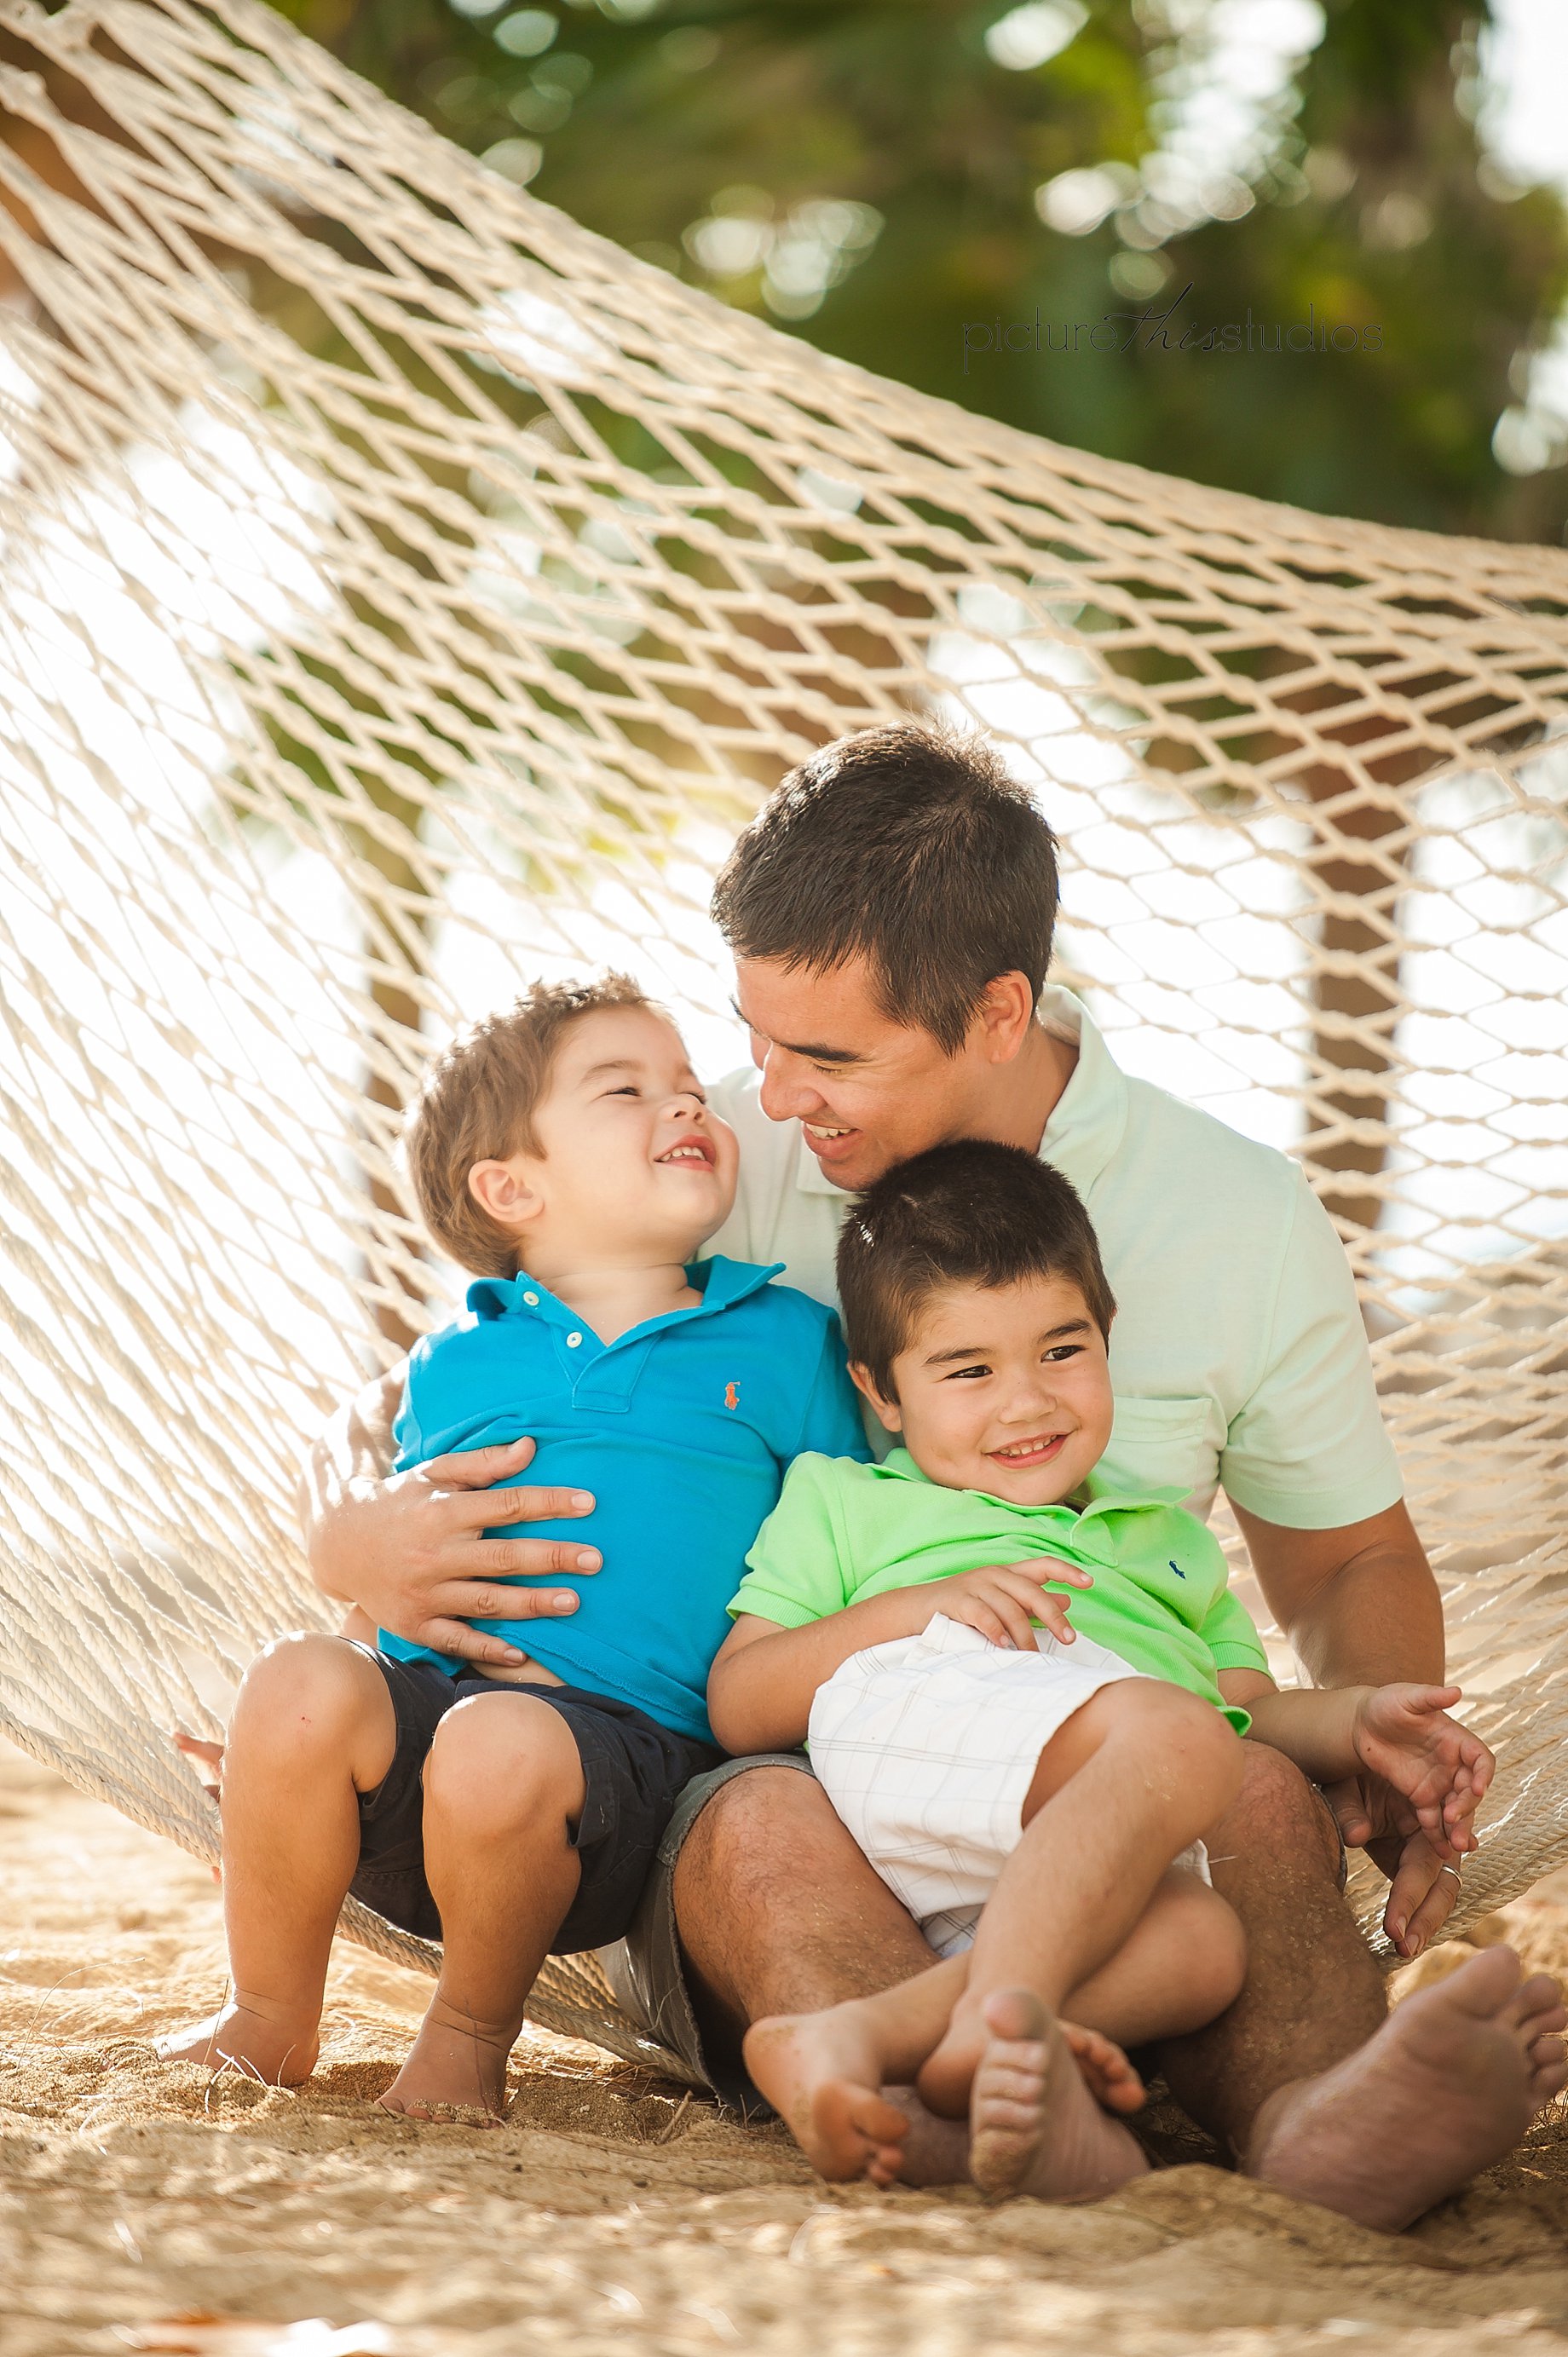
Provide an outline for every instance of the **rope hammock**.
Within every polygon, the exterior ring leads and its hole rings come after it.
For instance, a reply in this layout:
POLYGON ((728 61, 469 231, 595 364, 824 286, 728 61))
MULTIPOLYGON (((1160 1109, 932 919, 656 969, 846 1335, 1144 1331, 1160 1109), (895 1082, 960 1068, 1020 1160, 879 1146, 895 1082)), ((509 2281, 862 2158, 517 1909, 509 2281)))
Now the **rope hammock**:
MULTIPOLYGON (((0 356, 0 1729, 85 1790, 209 1859, 217 1818, 166 1730, 217 1734, 244 1662, 283 1628, 327 1625, 299 1550, 297 1464, 330 1407, 450 1309, 457 1278, 428 1257, 394 1158, 399 1107, 452 1026, 539 974, 629 965, 672 1006, 706 1065, 738 1061, 703 913, 715 857, 782 771, 835 736, 924 709, 991 733, 1061 834, 1066 868, 1061 976, 1085 994, 1122 1061, 1302 1157, 1351 1254, 1412 1504, 1444 1586, 1455 1673, 1502 1769, 1451 1930, 1462 1930, 1566 1857, 1568 1280, 1568 556, 1298 513, 1064 449, 839 362, 634 259, 486 170, 250 0, 75 0, 56 13, 3 0, 0 356)), ((589 1957, 552 1966, 532 2008, 542 2024, 652 2061, 589 1957)), ((344 1928, 385 1954, 429 1965, 432 1952, 351 1906, 344 1928)), ((1363 1867, 1352 1890, 1371 1937, 1381 1881, 1363 1867)))

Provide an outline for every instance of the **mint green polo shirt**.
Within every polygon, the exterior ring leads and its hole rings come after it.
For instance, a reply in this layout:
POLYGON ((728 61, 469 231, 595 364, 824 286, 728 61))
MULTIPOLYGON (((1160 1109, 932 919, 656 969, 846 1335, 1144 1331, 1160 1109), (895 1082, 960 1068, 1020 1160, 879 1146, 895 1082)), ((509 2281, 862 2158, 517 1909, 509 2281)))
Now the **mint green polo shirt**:
POLYGON ((1109 1495, 1091 1475, 1087 1505, 1022 1506, 982 1492, 933 1484, 904 1448, 896 1448, 881 1466, 806 1453, 791 1465, 779 1499, 746 1557, 747 1573, 727 1609, 791 1628, 811 1624, 868 1598, 979 1569, 1055 1555, 1090 1574, 1094 1586, 1069 1593, 1072 1629, 1148 1674, 1180 1685, 1224 1711, 1240 1735, 1251 1726, 1249 1713, 1224 1703, 1216 1678, 1223 1668, 1269 1669, 1254 1624, 1229 1588, 1227 1560, 1210 1531, 1176 1503, 1176 1493, 1138 1497, 1109 1495))
MULTIPOLYGON (((1296 1162, 1119 1069, 1087 1010, 1069 990, 1047 986, 1039 1019, 1079 1051, 1077 1066, 1047 1126, 1038 1150, 1077 1187, 1091 1215, 1119 1310, 1111 1336, 1110 1365, 1116 1403, 1112 1440, 1100 1469, 1108 1489, 1133 1497, 1173 1487, 1198 1516, 1207 1515, 1219 1484, 1235 1502, 1265 1521, 1296 1529, 1332 1529, 1361 1521, 1394 1504, 1403 1493, 1399 1466, 1382 1421, 1351 1271, 1338 1237, 1296 1162)), ((740 1186, 734 1214, 705 1249, 749 1261, 783 1263, 789 1282, 827 1305, 836 1304, 834 1251, 848 1197, 823 1176, 794 1123, 773 1123, 761 1112, 756 1071, 722 1081, 711 1097, 741 1138, 740 1186)))

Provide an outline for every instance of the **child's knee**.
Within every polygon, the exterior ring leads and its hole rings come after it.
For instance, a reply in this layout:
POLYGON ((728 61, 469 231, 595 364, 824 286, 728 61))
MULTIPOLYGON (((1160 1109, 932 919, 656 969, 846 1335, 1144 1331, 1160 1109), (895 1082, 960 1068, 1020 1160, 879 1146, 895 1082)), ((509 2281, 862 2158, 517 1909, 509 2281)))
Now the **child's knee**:
POLYGON ((1208 2022, 1238 1998, 1245 1983, 1248 1965, 1248 1946, 1244 1929, 1237 1913, 1220 1895, 1192 1870, 1177 1867, 1169 1873, 1161 1897, 1183 1958, 1181 1979, 1184 1992, 1191 1997, 1195 2019, 1208 2022))
POLYGON ((354 1741, 378 1714, 390 1717, 390 1702, 381 1675, 363 1654, 334 1635, 294 1631, 272 1642, 246 1671, 230 1722, 226 1773, 246 1754, 337 1749, 354 1741))
POLYGON ((1206 1824, 1228 1809, 1240 1792, 1245 1764, 1244 1746, 1227 1717, 1204 1698, 1170 1684, 1151 1681, 1140 1697, 1140 1742, 1155 1746, 1175 1775, 1178 1790, 1197 1803, 1206 1824))
POLYGON ((426 1804, 488 1838, 522 1826, 577 1815, 585 1799, 581 1762, 568 1722, 548 1705, 511 1693, 472 1696, 446 1714, 437 1727, 425 1765, 424 1784, 426 1804))

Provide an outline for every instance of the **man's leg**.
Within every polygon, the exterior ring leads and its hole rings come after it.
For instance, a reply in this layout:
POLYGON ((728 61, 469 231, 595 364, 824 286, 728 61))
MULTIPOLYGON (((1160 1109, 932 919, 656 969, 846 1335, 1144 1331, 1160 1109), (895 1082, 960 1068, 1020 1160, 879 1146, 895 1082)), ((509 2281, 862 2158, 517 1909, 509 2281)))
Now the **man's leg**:
MULTIPOLYGON (((937 1960, 916 1925, 865 1857, 814 1779, 793 1769, 760 1767, 727 1780, 708 1800, 682 1846, 673 1874, 672 1897, 682 1953, 706 2051, 736 2063, 746 2029, 771 2016, 812 2013, 888 1988, 927 1972, 937 1960)), ((934 2119, 909 2092, 896 2091, 910 2123, 898 2168, 901 2180, 919 2184, 956 2184, 967 2177, 968 2124, 934 2119)))
POLYGON ((915 1924, 866 1860, 814 1779, 788 1769, 761 1768, 724 1783, 705 1806, 682 1846, 674 1872, 673 1897, 680 1936, 707 2034, 737 2049, 746 2027, 767 2016, 809 2012, 888 1987, 929 1969, 935 1957, 915 1924))
POLYGON ((1239 2160, 1245 2154, 1254 2122, 1264 2102, 1283 2086, 1326 2070, 1364 2044, 1382 2025, 1388 2009, 1383 1977, 1339 1891, 1340 1854, 1337 1832, 1326 1803, 1292 1763, 1262 1744, 1247 1743, 1242 1789, 1237 1802, 1208 1835, 1212 1882, 1240 1919, 1248 1944, 1248 1973, 1242 1993, 1216 2021, 1156 2049, 1159 2067, 1178 2105, 1239 2160))
POLYGON ((1526 1979, 1511 1950, 1489 1948, 1437 1986, 1408 1998, 1390 2019, 1381 1975, 1338 1892, 1337 1837, 1325 1804, 1282 1756, 1252 1744, 1241 1799, 1208 1840, 1214 1882, 1240 1915, 1250 1943, 1249 1978, 1240 1997, 1216 2023, 1159 2049, 1159 2063, 1179 2104, 1230 2147, 1248 2174, 1377 2229, 1398 2232, 1514 2147, 1538 2110, 1568 2082, 1561 2035, 1567 2019, 1555 1985, 1543 1975, 1526 1979))

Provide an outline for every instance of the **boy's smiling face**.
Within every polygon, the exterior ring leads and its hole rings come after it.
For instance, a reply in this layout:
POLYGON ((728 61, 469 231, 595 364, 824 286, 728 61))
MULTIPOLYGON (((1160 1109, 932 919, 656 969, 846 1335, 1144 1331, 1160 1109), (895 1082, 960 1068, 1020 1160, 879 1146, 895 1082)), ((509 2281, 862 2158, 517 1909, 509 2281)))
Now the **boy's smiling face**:
POLYGON ((497 1220, 517 1235, 523 1265, 548 1283, 553 1271, 590 1266, 607 1269, 688 1261, 727 1217, 735 1198, 739 1153, 734 1131, 709 1110, 681 1037, 666 1017, 648 1006, 599 1008, 574 1022, 561 1044, 532 1125, 542 1151, 478 1164, 469 1175, 470 1189, 497 1220))
POLYGON ((981 1491, 1023 1506, 1061 1502, 1077 1491, 1110 1443, 1113 1408, 1106 1341, 1077 1285, 1058 1276, 1032 1276, 998 1289, 969 1283, 942 1285, 921 1302, 908 1342, 892 1362, 895 1400, 882 1399, 863 1367, 851 1372, 887 1430, 898 1434, 921 1471, 941 1486, 981 1491))

